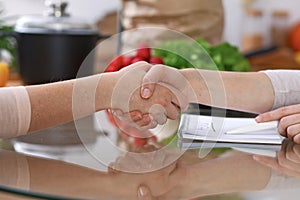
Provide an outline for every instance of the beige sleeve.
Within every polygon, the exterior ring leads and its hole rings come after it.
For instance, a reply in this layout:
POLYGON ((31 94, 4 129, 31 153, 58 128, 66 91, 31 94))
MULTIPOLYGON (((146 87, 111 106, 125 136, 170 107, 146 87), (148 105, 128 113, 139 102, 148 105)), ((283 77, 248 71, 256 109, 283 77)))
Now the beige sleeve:
POLYGON ((271 109, 275 109, 280 107, 285 106, 296 104, 300 104, 300 70, 267 70, 265 71, 261 71, 264 73, 269 77, 272 83, 274 91, 274 96, 275 94, 273 108, 271 109))
POLYGON ((29 96, 25 87, 22 86, 18 87, 10 87, 0 88, 0 122, 1 126, 0 127, 0 138, 8 138, 15 137, 28 132, 30 124, 31 116, 31 108, 29 96))
POLYGON ((292 189, 299 188, 300 186, 300 179, 295 177, 288 176, 273 170, 272 169, 272 174, 268 184, 267 185, 265 189, 268 190, 283 189, 292 189))

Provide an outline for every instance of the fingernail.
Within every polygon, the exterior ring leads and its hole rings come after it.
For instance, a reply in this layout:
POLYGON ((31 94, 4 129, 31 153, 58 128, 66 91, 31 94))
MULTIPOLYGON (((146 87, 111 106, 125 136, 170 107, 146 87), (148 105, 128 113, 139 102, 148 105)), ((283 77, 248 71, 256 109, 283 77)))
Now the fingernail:
POLYGON ((150 116, 148 115, 144 117, 144 121, 146 122, 150 122, 152 120, 150 116))
POLYGON ((262 121, 261 120, 261 116, 259 115, 254 119, 258 122, 262 121))
POLYGON ((132 121, 136 121, 141 119, 141 116, 139 115, 134 115, 132 119, 134 120, 132 121))
POLYGON ((150 90, 148 88, 144 88, 142 92, 142 96, 143 98, 147 98, 150 97, 150 90))
POLYGON ((142 197, 146 196, 148 192, 146 187, 144 186, 140 186, 138 190, 138 193, 140 197, 142 197))
POLYGON ((112 113, 113 115, 118 117, 122 115, 123 114, 122 111, 118 110, 112 110, 112 113))

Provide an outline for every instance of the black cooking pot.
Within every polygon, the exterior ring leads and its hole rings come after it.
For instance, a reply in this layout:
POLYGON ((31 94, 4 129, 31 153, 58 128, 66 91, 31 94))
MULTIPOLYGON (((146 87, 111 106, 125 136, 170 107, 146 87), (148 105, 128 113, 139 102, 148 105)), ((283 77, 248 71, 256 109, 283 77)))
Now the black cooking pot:
MULTIPOLYGON (((64 12, 68 3, 57 3, 55 4, 51 4, 52 12, 47 16, 25 16, 17 20, 13 33, 11 35, 15 37, 17 41, 18 51, 18 64, 21 77, 25 84, 36 84, 52 82, 75 78, 80 67, 85 58, 93 49, 99 39, 107 38, 109 36, 100 35, 97 28, 80 19, 72 18, 64 12)), ((89 59, 85 64, 85 68, 79 70, 81 71, 80 76, 84 76, 93 74, 93 60, 89 59)))

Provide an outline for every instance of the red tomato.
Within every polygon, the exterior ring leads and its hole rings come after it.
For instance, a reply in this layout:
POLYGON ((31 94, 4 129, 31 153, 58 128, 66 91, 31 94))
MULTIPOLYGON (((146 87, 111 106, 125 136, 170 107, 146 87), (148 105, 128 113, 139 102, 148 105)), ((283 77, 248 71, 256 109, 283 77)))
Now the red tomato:
POLYGON ((151 59, 150 57, 149 63, 152 64, 164 64, 164 62, 162 58, 160 57, 152 57, 151 59))
POLYGON ((146 61, 144 59, 139 57, 135 57, 134 59, 133 57, 132 63, 140 62, 141 61, 146 61))
POLYGON ((151 56, 151 49, 146 45, 140 45, 138 49, 137 50, 136 57, 142 58, 144 61, 149 61, 149 60, 151 56))
POLYGON ((109 72, 113 72, 117 71, 123 67, 123 56, 121 55, 116 57, 109 63, 109 64, 108 68, 104 71, 109 72))
POLYGON ((133 62, 134 57, 132 56, 126 56, 128 57, 124 57, 123 60, 123 67, 125 67, 133 63, 132 60, 133 62))

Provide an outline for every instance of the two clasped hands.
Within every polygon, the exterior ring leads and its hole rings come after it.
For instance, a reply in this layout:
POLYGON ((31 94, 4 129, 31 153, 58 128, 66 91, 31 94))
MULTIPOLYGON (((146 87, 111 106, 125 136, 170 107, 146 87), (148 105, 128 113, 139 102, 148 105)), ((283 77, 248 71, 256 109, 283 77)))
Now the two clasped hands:
POLYGON ((279 132, 282 136, 290 138, 296 143, 300 143, 300 104, 283 106, 277 109, 273 110, 272 109, 276 97, 273 84, 265 73, 261 72, 225 72, 195 69, 194 68, 178 70, 164 65, 151 65, 145 62, 138 62, 119 71, 114 73, 118 74, 114 80, 110 103, 107 107, 112 109, 116 116, 120 119, 128 122, 144 129, 149 129, 166 123, 167 119, 178 119, 180 112, 185 110, 190 102, 199 103, 221 107, 260 113, 260 115, 256 118, 257 122, 264 122, 278 120, 279 124, 278 128, 279 132))
POLYGON ((153 66, 145 62, 138 62, 117 72, 119 75, 112 90, 111 103, 110 107, 113 108, 113 113, 123 121, 129 122, 137 127, 144 129, 150 129, 155 127, 159 124, 162 125, 166 123, 167 119, 177 119, 182 111, 186 109, 191 99, 189 95, 191 89, 186 78, 179 70, 162 65, 155 65, 153 66))

